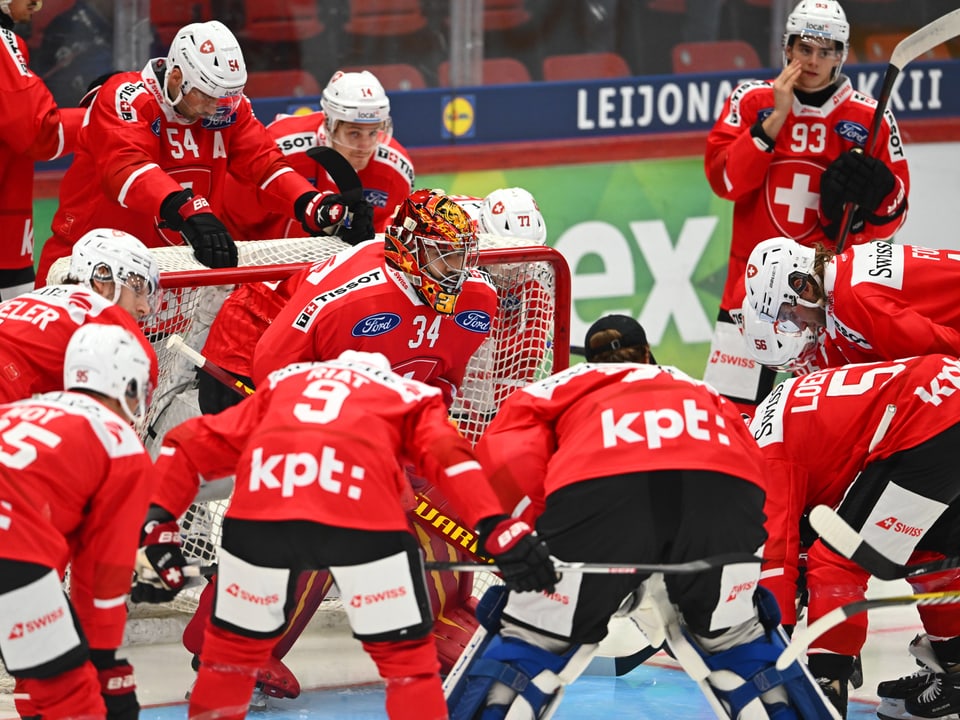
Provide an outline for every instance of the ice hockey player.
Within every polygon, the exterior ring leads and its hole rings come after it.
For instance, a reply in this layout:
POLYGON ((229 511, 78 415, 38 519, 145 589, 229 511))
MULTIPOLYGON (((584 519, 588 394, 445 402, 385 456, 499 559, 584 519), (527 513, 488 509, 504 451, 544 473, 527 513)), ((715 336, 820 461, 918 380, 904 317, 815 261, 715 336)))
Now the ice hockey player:
POLYGON ((6 629, 0 635, 0 654, 8 672, 17 679, 17 710, 23 718, 108 718, 112 720, 136 720, 139 709, 132 666, 115 654, 122 641, 127 613, 125 598, 129 591, 139 534, 152 489, 152 463, 132 425, 144 417, 156 377, 154 365, 135 334, 117 325, 87 324, 77 329, 66 346, 60 391, 0 405, 0 423, 6 448, 0 463, 0 523, 4 538, 0 546, 0 613, 6 629), (68 562, 70 566, 69 599, 64 593, 62 583, 68 562))
POLYGON ((850 79, 841 72, 850 47, 850 27, 843 9, 836 0, 800 0, 788 16, 782 40, 784 68, 774 80, 749 80, 735 87, 708 136, 704 165, 707 178, 715 194, 734 203, 731 248, 726 279, 704 379, 750 413, 774 385, 775 372, 750 361, 734 325, 743 297, 742 278, 748 256, 758 242, 781 234, 811 248, 820 242, 833 249, 845 203, 856 203, 859 208, 846 245, 893 237, 906 218, 909 173, 902 137, 891 110, 887 110, 876 141, 874 157, 861 152, 868 136, 877 102, 855 89, 850 79))
POLYGON ((820 246, 813 249, 781 236, 760 242, 750 255, 743 280, 747 298, 760 320, 776 324, 779 332, 799 332, 806 328, 825 330, 828 341, 824 343, 826 366, 902 358, 920 354, 943 353, 960 355, 960 308, 946 292, 931 292, 931 288, 950 287, 960 276, 952 251, 879 242, 852 246, 838 256, 820 246))
POLYGON ((225 193, 227 171, 261 189, 275 211, 296 219, 310 235, 333 234, 340 230, 347 208, 340 195, 319 193, 310 182, 287 165, 275 142, 256 118, 243 91, 247 76, 243 55, 234 34, 218 20, 185 25, 173 39, 166 58, 152 58, 142 71, 116 73, 108 78, 96 93, 78 137, 74 158, 62 181, 59 206, 52 223, 53 236, 43 246, 38 271, 38 284, 42 284, 54 260, 68 255, 74 242, 92 227, 104 225, 127 231, 151 247, 189 244, 199 262, 209 267, 237 266, 237 247, 221 220, 224 204, 235 201, 225 193))
MULTIPOLYGON (((873 546, 898 563, 906 563, 916 551, 955 555, 960 529, 960 483, 956 476, 956 449, 960 436, 960 364, 954 351, 885 362, 840 366, 791 379, 776 387, 759 407, 750 428, 762 451, 768 478, 766 505, 768 539, 764 549, 763 584, 776 596, 786 625, 795 625, 801 515, 821 503, 832 507, 873 546), (857 428, 857 433, 845 435, 839 453, 836 428, 857 428)), ((944 672, 960 665, 960 615, 950 606, 918 608, 928 637, 925 659, 937 674, 880 684, 879 695, 899 702, 899 711, 886 713, 895 718, 945 718, 960 711, 960 675, 944 672)), ((807 551, 805 580, 809 601, 808 622, 813 622, 835 608, 864 598, 870 573, 840 556, 818 539, 807 551)), ((846 713, 848 685, 854 662, 866 639, 867 614, 859 614, 816 639, 808 658, 809 669, 842 715, 846 713)), ((960 574, 919 577, 913 586, 917 592, 960 588, 960 574)))
POLYGON ((410 530, 403 501, 406 463, 442 491, 478 534, 484 551, 498 562, 507 586, 516 591, 552 590, 556 577, 548 550, 527 524, 504 513, 469 445, 449 422, 441 390, 391 372, 388 359, 379 353, 346 351, 333 361, 290 365, 269 375, 252 398, 219 414, 193 417, 167 434, 157 467, 160 491, 144 528, 143 553, 157 577, 177 576, 183 565, 175 518, 186 510, 202 478, 236 474, 235 490, 224 521, 213 617, 207 627, 198 679, 190 698, 189 717, 244 718, 259 670, 266 662, 294 604, 298 573, 327 567, 344 598, 379 597, 382 602, 343 603, 354 634, 375 663, 386 684, 386 713, 392 720, 441 720, 447 718, 432 627, 433 620, 419 543, 410 530), (247 594, 270 599, 260 606, 233 599, 247 594))
MULTIPOLYGON (((369 71, 353 72, 337 71, 322 92, 319 112, 279 116, 266 127, 289 164, 324 193, 339 193, 336 182, 305 152, 316 147, 330 147, 345 157, 357 173, 363 187, 363 200, 350 206, 350 226, 337 234, 350 245, 373 238, 374 233, 383 232, 398 207, 412 190, 415 176, 413 163, 404 147, 394 138, 389 98, 375 75, 369 71)), ((264 207, 255 188, 230 176, 227 181, 228 195, 235 199, 225 206, 224 223, 234 237, 249 240, 308 236, 301 226, 286 214, 279 214, 264 207)))
POLYGON ((127 328, 138 338, 148 356, 155 357, 137 322, 157 311, 159 274, 156 263, 149 250, 135 237, 118 230, 98 228, 85 234, 72 248, 69 272, 62 284, 45 286, 0 303, 0 402, 9 402, 36 394, 62 389, 64 348, 79 326, 92 323, 113 324, 127 328))
POLYGON ((34 270, 33 183, 35 162, 57 159, 72 152, 84 111, 77 108, 58 108, 51 93, 40 77, 30 70, 27 42, 12 31, 16 23, 28 24, 35 13, 41 9, 41 3, 31 0, 0 0, 0 40, 6 51, 0 57, 0 179, 0 302, 34 289, 34 270))
MULTIPOLYGON (((524 517, 536 517, 537 531, 554 556, 565 562, 622 563, 676 563, 728 552, 757 553, 765 541, 761 456, 736 407, 709 387, 673 368, 653 365, 643 328, 630 317, 609 315, 589 328, 584 345, 590 361, 518 390, 504 404, 478 445, 478 455, 503 501, 502 488, 512 486, 523 493, 524 517)), ((503 609, 481 619, 491 634, 447 692, 453 718, 551 717, 566 687, 582 673, 626 596, 641 591, 642 575, 563 573, 554 593, 508 593, 503 609)), ((666 605, 677 605, 684 626, 675 628, 670 646, 681 661, 708 667, 701 686, 719 716, 737 718, 747 705, 772 717, 835 718, 818 687, 798 662, 783 674, 771 672, 785 641, 773 598, 758 589, 759 563, 743 562, 693 574, 665 575, 666 605)))

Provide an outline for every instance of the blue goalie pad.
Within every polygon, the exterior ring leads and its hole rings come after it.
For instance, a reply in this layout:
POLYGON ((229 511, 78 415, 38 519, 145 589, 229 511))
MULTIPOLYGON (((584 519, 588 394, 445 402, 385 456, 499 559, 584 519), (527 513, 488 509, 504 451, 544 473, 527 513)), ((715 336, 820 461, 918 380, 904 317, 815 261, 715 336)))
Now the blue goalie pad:
POLYGON ((444 690, 448 707, 452 708, 460 704, 462 695, 468 685, 467 671, 483 654, 488 645, 497 635, 501 626, 500 619, 508 597, 508 589, 503 585, 492 585, 484 593, 479 600, 475 613, 480 626, 476 631, 444 682, 444 690))
POLYGON ((783 671, 776 670, 776 661, 789 640, 779 623, 781 615, 775 599, 765 588, 759 588, 755 597, 759 620, 766 631, 764 636, 722 652, 704 656, 704 661, 711 671, 727 670, 744 679, 744 684, 732 690, 714 689, 715 694, 731 708, 731 717, 737 717, 747 704, 778 687, 782 687, 789 698, 790 706, 774 702, 764 702, 765 708, 772 719, 833 720, 838 717, 803 664, 795 662, 783 671))
POLYGON ((534 685, 533 679, 546 670, 556 675, 565 668, 571 657, 580 649, 579 645, 573 647, 560 656, 516 638, 506 638, 496 635, 487 645, 483 652, 470 666, 461 679, 462 690, 451 694, 448 705, 451 720, 489 720, 504 716, 509 706, 486 706, 487 695, 495 684, 503 684, 515 692, 532 708, 534 717, 540 717, 541 713, 550 703, 560 688, 559 683, 549 692, 534 685), (451 702, 454 696, 458 697, 456 703, 451 702))

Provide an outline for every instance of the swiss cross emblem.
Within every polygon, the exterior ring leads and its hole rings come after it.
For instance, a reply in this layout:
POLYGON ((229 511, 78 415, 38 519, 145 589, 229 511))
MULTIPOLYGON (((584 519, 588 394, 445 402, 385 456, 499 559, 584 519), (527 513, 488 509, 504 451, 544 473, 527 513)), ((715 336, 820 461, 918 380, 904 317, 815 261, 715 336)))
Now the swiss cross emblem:
POLYGON ((215 47, 211 40, 205 40, 199 48, 200 53, 209 54, 215 52, 215 47))
POLYGON ((343 209, 341 205, 335 204, 330 207, 329 212, 329 219, 333 222, 338 221, 341 215, 343 209))
POLYGON ((752 278, 756 276, 758 272, 756 266, 752 264, 748 264, 746 271, 746 275, 748 278, 752 278))

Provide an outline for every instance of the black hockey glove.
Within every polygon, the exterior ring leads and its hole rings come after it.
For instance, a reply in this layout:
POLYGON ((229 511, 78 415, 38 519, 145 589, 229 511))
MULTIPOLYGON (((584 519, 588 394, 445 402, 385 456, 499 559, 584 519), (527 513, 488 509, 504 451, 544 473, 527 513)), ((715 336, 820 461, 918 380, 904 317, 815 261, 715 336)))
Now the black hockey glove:
POLYGON ((141 533, 140 547, 137 553, 135 582, 131 592, 131 600, 136 603, 159 603, 171 601, 183 587, 185 583, 184 569, 187 562, 181 551, 180 529, 172 515, 158 506, 151 506, 141 533))
POLYGON ((857 149, 842 154, 827 167, 822 176, 820 185, 821 199, 821 208, 825 217, 832 221, 838 220, 842 217, 844 204, 848 202, 854 203, 867 214, 874 214, 882 202, 894 189, 896 182, 894 175, 882 161, 857 149))
POLYGON ((346 220, 337 235, 345 242, 351 245, 355 245, 374 238, 375 234, 373 222, 374 209, 370 203, 364 200, 360 200, 349 206, 346 220))
POLYGON ((160 215, 166 226, 181 233, 185 240, 193 249, 196 259, 205 266, 212 268, 236 267, 238 263, 238 255, 236 246, 228 230, 212 212, 208 201, 202 196, 194 196, 192 190, 186 189, 170 194, 161 204, 160 215))
POLYGON ((494 559, 506 586, 511 590, 520 592, 546 590, 552 592, 558 577, 546 543, 539 539, 536 534, 526 522, 504 515, 499 515, 483 519, 478 525, 477 530, 481 538, 484 553, 494 559))
POLYGON ((106 720, 138 720, 140 707, 137 699, 135 678, 132 666, 126 660, 115 658, 115 651, 99 650, 90 650, 91 661, 97 669, 103 699, 106 706, 106 720))
POLYGON ((334 193, 324 195, 320 193, 305 193, 296 200, 294 208, 295 215, 300 222, 304 230, 313 236, 324 235, 338 235, 347 213, 347 205, 342 195, 334 193))

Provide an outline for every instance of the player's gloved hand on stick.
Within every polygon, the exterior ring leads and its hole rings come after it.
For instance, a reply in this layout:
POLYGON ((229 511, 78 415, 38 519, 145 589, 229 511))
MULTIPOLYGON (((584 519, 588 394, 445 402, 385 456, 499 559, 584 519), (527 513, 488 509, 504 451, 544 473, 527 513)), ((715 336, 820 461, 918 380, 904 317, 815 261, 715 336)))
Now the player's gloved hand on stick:
POLYGON ((106 720, 138 720, 140 707, 137 699, 135 678, 132 666, 125 660, 115 658, 115 650, 92 650, 90 652, 92 662, 97 669, 103 698, 106 706, 106 720))
POLYGON ((187 562, 181 550, 180 528, 172 515, 158 506, 151 506, 141 533, 140 547, 137 553, 135 583, 131 592, 132 602, 158 603, 171 601, 183 587, 185 583, 184 569, 187 562))
POLYGON ((338 234, 341 239, 351 245, 355 245, 375 237, 375 231, 373 223, 374 210, 372 205, 363 199, 348 206, 347 218, 338 234))
POLYGON ((208 202, 203 196, 194 196, 193 191, 188 188, 167 196, 161 205, 160 215, 166 226, 180 233, 192 248, 198 261, 207 267, 214 268, 236 267, 238 263, 238 255, 236 246, 228 230, 212 211, 208 202))
POLYGON ((313 236, 338 234, 348 211, 348 204, 342 195, 335 193, 323 194, 319 193, 305 193, 298 198, 294 205, 295 215, 300 222, 304 230, 313 236))
POLYGON ((896 180, 892 172, 880 159, 865 154, 856 149, 842 154, 828 166, 821 177, 820 187, 821 197, 821 208, 825 217, 831 220, 838 220, 842 217, 844 204, 848 202, 854 203, 868 213, 873 214, 877 211, 883 201, 894 190, 896 180))
POLYGON ((541 540, 526 522, 504 515, 500 515, 483 519, 478 525, 477 530, 481 538, 484 553, 494 559, 506 586, 512 591, 553 591, 557 580, 557 574, 546 543, 541 540))

